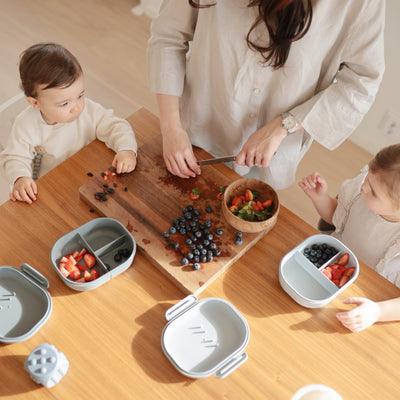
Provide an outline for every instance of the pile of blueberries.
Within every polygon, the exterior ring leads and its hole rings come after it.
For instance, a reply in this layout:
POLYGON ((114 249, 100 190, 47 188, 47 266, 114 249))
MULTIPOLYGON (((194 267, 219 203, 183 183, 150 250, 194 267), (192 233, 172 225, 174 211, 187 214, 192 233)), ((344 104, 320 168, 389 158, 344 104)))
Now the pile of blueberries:
MULTIPOLYGON (((185 245, 191 250, 185 254, 181 260, 181 265, 184 266, 191 263, 194 271, 200 269, 200 263, 212 262, 214 258, 220 256, 221 252, 214 241, 214 234, 211 232, 212 222, 209 220, 200 221, 201 210, 193 208, 193 205, 187 205, 182 211, 182 215, 174 219, 169 230, 163 233, 164 238, 169 239, 171 235, 178 234, 186 237, 184 241, 185 245)), ((180 244, 176 241, 168 241, 174 250, 178 250, 180 244)), ((216 236, 223 236, 223 231, 220 227, 214 230, 216 236)), ((212 208, 208 206, 205 211, 208 213, 212 212, 212 208)))
POLYGON ((319 244, 313 244, 312 246, 304 248, 303 253, 307 259, 309 259, 316 267, 320 267, 327 261, 339 252, 337 249, 324 243, 319 244))

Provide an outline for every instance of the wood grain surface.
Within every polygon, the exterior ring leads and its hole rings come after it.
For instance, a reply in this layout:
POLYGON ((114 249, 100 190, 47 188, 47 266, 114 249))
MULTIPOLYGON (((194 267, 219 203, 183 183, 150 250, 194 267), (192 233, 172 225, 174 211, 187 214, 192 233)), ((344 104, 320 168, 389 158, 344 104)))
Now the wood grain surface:
MULTIPOLYGON (((138 162, 135 171, 129 174, 97 176, 89 180, 79 190, 82 199, 101 215, 119 220, 130 230, 143 254, 186 294, 198 294, 226 270, 260 239, 264 236, 265 232, 243 234, 243 244, 238 246, 234 243, 237 230, 228 224, 222 213, 222 201, 217 198, 220 188, 228 186, 232 181, 220 172, 212 165, 202 166, 202 174, 192 179, 182 179, 172 175, 166 170, 162 155, 162 138, 159 134, 140 147, 138 151, 138 162), (221 252, 221 256, 215 256, 212 262, 200 263, 200 270, 193 270, 192 263, 182 267, 181 260, 190 250, 190 246, 185 244, 185 239, 191 235, 172 234, 168 239, 163 237, 163 232, 168 231, 173 224, 173 220, 183 215, 183 211, 189 204, 200 211, 199 224, 207 220, 212 224, 210 231, 214 237, 213 241, 221 252), (107 201, 96 198, 94 194, 103 192, 111 187, 115 193, 106 195, 107 201), (201 192, 200 198, 192 201, 188 195, 194 187, 201 192), (220 237, 215 233, 218 228, 224 231, 220 237), (179 243, 179 248, 175 250, 171 247, 173 243, 179 243), (206 207, 211 207, 212 212, 206 212, 206 207)), ((198 160, 212 157, 199 148, 194 148, 198 160)), ((200 244, 204 238, 195 243, 200 244)))
MULTIPOLYGON (((280 261, 285 254, 317 231, 282 205, 276 226, 199 295, 200 299, 212 297, 222 298, 234 305, 250 325, 250 339, 245 351, 249 359, 225 379, 208 378, 191 379, 178 372, 162 352, 161 337, 166 323, 165 312, 186 295, 157 269, 141 252, 137 252, 132 264, 125 272, 93 291, 78 292, 66 287, 50 264, 50 251, 56 240, 70 231, 99 216, 80 198, 79 188, 88 181, 88 170, 97 175, 111 164, 114 153, 99 141, 95 141, 38 180, 38 200, 32 205, 8 201, 0 207, 0 244, 0 264, 17 268, 26 261, 49 280, 53 309, 49 319, 32 338, 21 343, 0 344, 0 396, 2 400, 36 399, 67 400, 71 399, 176 400, 186 399, 239 400, 255 399, 288 400, 300 387, 313 383, 320 383, 332 387, 346 400, 398 400, 400 396, 400 326, 398 322, 377 324, 355 335, 344 328, 335 317, 337 311, 352 308, 341 303, 346 297, 360 296, 381 300, 400 296, 400 290, 366 265, 360 262, 360 274, 354 283, 330 303, 320 309, 306 309, 294 302, 280 287, 278 275, 280 261), (48 389, 32 381, 24 369, 24 362, 32 350, 42 343, 50 343, 65 354, 70 364, 68 372, 56 386, 48 389)), ((159 120, 143 108, 129 118, 141 145, 159 133, 159 120)), ((231 181, 238 176, 228 168, 219 165, 214 167, 231 181)))

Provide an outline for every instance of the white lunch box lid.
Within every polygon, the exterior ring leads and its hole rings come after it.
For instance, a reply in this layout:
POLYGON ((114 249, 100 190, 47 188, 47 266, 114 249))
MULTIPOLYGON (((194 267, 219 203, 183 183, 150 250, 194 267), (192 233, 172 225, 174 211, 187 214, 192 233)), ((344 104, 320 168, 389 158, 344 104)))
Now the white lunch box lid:
POLYGON ((162 347, 165 354, 178 371, 187 376, 194 378, 203 378, 214 374, 218 378, 225 377, 247 360, 247 354, 243 352, 249 340, 249 327, 242 315, 227 301, 217 298, 207 298, 200 301, 193 295, 189 295, 166 312, 166 318, 169 322, 165 327, 162 334, 162 347))

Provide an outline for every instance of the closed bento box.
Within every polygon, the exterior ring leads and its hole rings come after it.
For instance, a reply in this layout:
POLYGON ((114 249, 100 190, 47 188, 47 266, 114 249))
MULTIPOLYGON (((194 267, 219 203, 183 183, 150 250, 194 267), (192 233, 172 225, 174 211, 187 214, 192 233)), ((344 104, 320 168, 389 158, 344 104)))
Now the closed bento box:
POLYGON ((49 318, 52 310, 52 301, 50 295, 47 290, 49 283, 47 279, 32 267, 27 264, 22 264, 19 270, 10 266, 0 266, 0 342, 10 343, 21 342, 27 340, 35 334, 49 318))
POLYGON ((316 308, 321 307, 327 304, 354 282, 359 273, 359 264, 357 259, 353 252, 339 240, 329 235, 319 234, 309 237, 284 256, 280 263, 279 272, 279 281, 283 289, 299 304, 308 308, 316 308), (333 270, 338 270, 337 275, 333 270))
POLYGON ((167 311, 166 318, 169 322, 165 327, 162 334, 162 348, 167 357, 179 372, 192 378, 204 378, 214 374, 218 378, 224 378, 248 359, 244 351, 249 339, 249 327, 242 315, 227 301, 217 298, 207 298, 200 301, 191 294, 167 311))
POLYGON ((52 265, 56 272, 66 285, 75 290, 82 291, 92 290, 104 284, 129 268, 133 261, 136 251, 136 243, 133 237, 123 224, 113 218, 97 218, 81 226, 58 239, 52 247, 50 256, 52 265), (71 275, 73 270, 75 275, 71 275))

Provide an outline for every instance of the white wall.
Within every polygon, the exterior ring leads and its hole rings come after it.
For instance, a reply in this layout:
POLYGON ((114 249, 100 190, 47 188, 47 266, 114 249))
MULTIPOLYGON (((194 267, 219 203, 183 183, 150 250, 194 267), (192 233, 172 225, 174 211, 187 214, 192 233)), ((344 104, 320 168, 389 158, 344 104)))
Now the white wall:
POLYGON ((374 104, 357 129, 350 138, 350 140, 369 152, 373 154, 377 153, 380 149, 388 145, 400 142, 400 47, 399 43, 400 39, 400 0, 387 0, 386 5, 385 51, 385 57, 386 67, 385 74, 374 104), (388 120, 385 115, 389 114, 396 122, 396 126, 389 130, 393 132, 389 134, 385 133, 388 127, 388 120))

